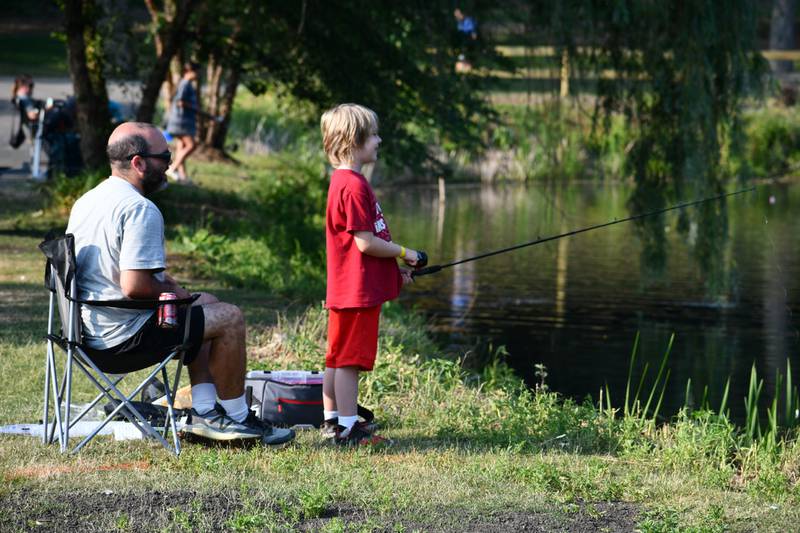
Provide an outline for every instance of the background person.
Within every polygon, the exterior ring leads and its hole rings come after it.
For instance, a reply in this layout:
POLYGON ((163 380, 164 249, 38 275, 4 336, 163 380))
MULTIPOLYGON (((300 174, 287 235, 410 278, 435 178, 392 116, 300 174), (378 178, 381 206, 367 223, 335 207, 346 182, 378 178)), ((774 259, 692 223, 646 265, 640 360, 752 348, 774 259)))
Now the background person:
POLYGON ((186 62, 183 67, 183 74, 176 91, 168 117, 167 133, 176 140, 177 147, 174 162, 166 173, 171 178, 179 182, 190 182, 184 163, 189 155, 195 150, 197 145, 195 139, 197 124, 198 101, 197 92, 193 84, 197 80, 199 65, 193 62, 186 62))
POLYGON ((34 83, 33 79, 30 75, 24 74, 16 77, 13 85, 11 99, 14 104, 18 107, 28 121, 35 122, 38 117, 38 107, 33 98, 33 93, 34 83))
POLYGON ((477 25, 474 17, 464 14, 460 8, 455 8, 453 14, 456 21, 456 25, 459 55, 456 67, 456 72, 467 72, 471 70, 472 66, 472 62, 478 38, 477 29, 477 25))

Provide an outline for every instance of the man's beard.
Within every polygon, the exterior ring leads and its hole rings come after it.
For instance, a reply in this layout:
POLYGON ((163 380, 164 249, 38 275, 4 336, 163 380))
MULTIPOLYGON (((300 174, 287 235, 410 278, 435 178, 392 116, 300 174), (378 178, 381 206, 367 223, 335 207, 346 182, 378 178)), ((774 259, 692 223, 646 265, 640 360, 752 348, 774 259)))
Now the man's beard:
POLYGON ((146 196, 159 191, 165 189, 167 185, 167 178, 165 174, 165 169, 156 169, 151 167, 149 163, 146 163, 146 167, 143 178, 143 189, 146 196))

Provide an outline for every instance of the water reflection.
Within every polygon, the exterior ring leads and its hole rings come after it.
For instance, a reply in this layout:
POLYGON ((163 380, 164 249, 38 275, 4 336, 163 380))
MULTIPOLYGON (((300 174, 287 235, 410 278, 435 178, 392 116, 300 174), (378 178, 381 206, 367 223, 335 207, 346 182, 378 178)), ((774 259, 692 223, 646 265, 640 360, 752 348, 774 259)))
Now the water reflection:
MULTIPOLYGON (((731 377, 731 407, 736 414, 754 361, 768 391, 774 384, 776 369, 784 370, 786 357, 792 358, 793 368, 799 369, 798 318, 789 311, 798 307, 800 219, 791 215, 791 205, 800 205, 800 186, 760 187, 757 195, 735 196, 725 203, 692 210, 681 218, 674 212, 654 218, 642 226, 626 223, 448 269, 436 275, 421 278, 403 297, 427 313, 433 330, 460 355, 480 338, 507 346, 513 367, 533 384, 534 363, 543 362, 549 369, 550 387, 578 399, 596 394, 606 381, 617 399, 623 397, 629 357, 636 331, 641 332, 641 355, 637 372, 647 363, 656 367, 673 331, 677 335, 671 360, 672 376, 665 398, 666 409, 675 409, 684 402, 686 380, 692 378, 694 402, 700 403, 706 385, 712 406, 718 403, 727 378, 731 377)), ((617 185, 576 184, 568 186, 448 187, 446 203, 441 204, 436 188, 407 189, 380 195, 397 239, 429 251, 433 265, 629 215, 634 205, 644 210, 668 205, 665 198, 651 197, 648 192, 617 185)))

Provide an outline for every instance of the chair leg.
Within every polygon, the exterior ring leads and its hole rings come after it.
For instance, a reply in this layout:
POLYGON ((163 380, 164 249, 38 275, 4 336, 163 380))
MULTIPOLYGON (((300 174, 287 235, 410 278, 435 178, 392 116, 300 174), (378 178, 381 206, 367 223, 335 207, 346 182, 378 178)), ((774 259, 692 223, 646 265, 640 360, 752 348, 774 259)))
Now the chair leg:
MULTIPOLYGON (((158 440, 166 449, 170 450, 169 444, 144 418, 130 402, 161 370, 169 362, 169 358, 161 362, 134 390, 129 396, 124 395, 92 361, 85 354, 81 354, 84 363, 91 367, 94 372, 103 379, 110 390, 106 395, 113 401, 119 402, 115 408, 101 423, 97 428, 72 450, 72 453, 76 453, 98 433, 101 429, 107 425, 116 414, 120 412, 140 429, 144 436, 148 434, 158 440), (135 423, 134 417, 141 423, 142 427, 135 423), (112 396, 111 391, 116 397, 112 396)), ((85 373, 101 391, 105 389, 91 373, 84 369, 85 373)))
MULTIPOLYGON (((173 448, 176 456, 180 455, 180 443, 178 435, 176 416, 174 408, 174 397, 170 390, 170 385, 165 366, 161 370, 165 386, 165 392, 168 415, 164 425, 163 432, 164 439, 167 437, 168 428, 172 429, 173 448)), ((176 378, 179 377, 179 370, 177 374, 176 378)))
POLYGON ((45 373, 44 396, 43 414, 42 425, 43 430, 42 439, 43 444, 48 444, 51 442, 48 438, 49 418, 50 389, 51 369, 50 362, 54 355, 53 342, 49 335, 51 335, 53 330, 53 326, 55 303, 55 296, 53 292, 49 292, 49 298, 48 323, 48 333, 46 354, 45 361, 45 373))
POLYGON ((52 443, 56 435, 56 429, 58 429, 58 437, 61 450, 63 452, 66 445, 63 430, 64 428, 61 409, 65 390, 66 380, 59 382, 57 368, 54 351, 50 353, 49 368, 51 375, 50 386, 51 384, 54 406, 54 417, 49 430, 48 443, 52 443))
POLYGON ((42 435, 42 444, 48 444, 49 411, 49 404, 50 400, 49 396, 50 380, 50 370, 49 361, 52 348, 52 341, 48 339, 47 344, 47 351, 45 359, 45 377, 44 390, 43 409, 42 426, 43 430, 42 435))
MULTIPOLYGON (((110 390, 111 389, 106 388, 103 392, 101 392, 88 404, 84 407, 80 414, 75 417, 71 422, 70 427, 72 427, 78 422, 89 412, 94 408, 97 403, 105 397, 110 390)), ((114 379, 113 382, 114 385, 118 385, 122 380, 125 376, 121 376, 114 379)), ((85 368, 82 369, 86 372, 85 368)))
POLYGON ((63 436, 62 452, 67 450, 68 446, 69 438, 71 406, 72 365, 73 353, 73 346, 68 346, 65 373, 66 390, 65 413, 63 427, 63 436))
POLYGON ((116 403, 115 409, 77 446, 72 450, 72 454, 78 451, 101 431, 123 408, 127 408, 128 412, 121 413, 145 436, 149 436, 158 438, 163 441, 163 440, 153 428, 148 424, 144 418, 133 406, 128 403, 138 392, 141 388, 137 388, 131 395, 126 397, 103 373, 98 374, 107 381, 108 387, 104 387, 80 362, 77 367, 82 370, 89 380, 93 382, 97 388, 103 391, 101 394, 105 395, 112 403, 116 403))

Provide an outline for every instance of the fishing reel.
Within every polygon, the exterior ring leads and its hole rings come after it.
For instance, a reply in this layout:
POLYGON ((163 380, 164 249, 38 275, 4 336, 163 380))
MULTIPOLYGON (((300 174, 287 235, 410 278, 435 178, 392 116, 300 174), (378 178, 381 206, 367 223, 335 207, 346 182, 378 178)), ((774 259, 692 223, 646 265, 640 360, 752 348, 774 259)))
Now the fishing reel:
POLYGON ((417 251, 418 260, 417 261, 416 265, 413 267, 416 269, 420 269, 428 265, 428 257, 425 251, 417 251))
POLYGON ((439 271, 443 268, 439 265, 435 265, 428 267, 428 257, 426 253, 422 251, 418 251, 418 261, 411 273, 412 278, 416 277, 431 274, 439 271))

